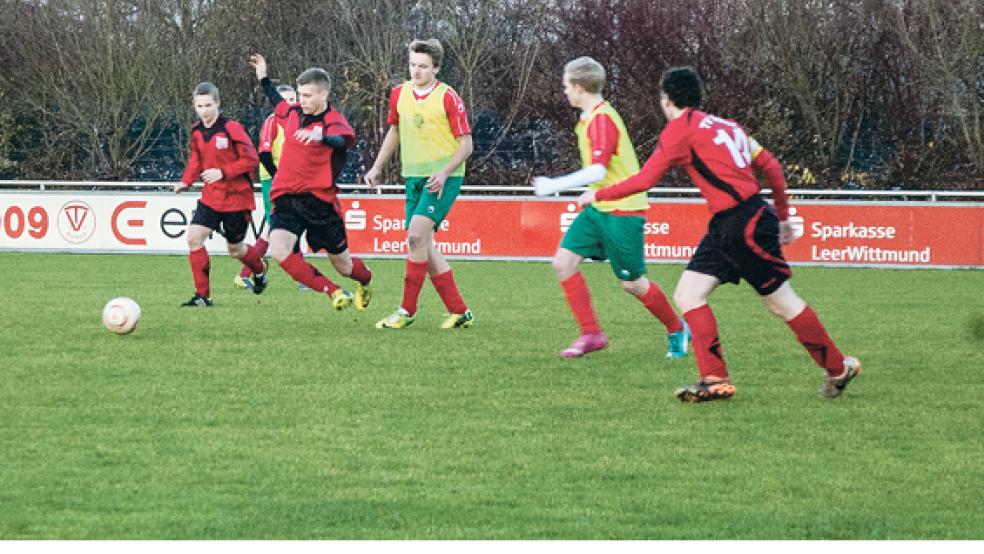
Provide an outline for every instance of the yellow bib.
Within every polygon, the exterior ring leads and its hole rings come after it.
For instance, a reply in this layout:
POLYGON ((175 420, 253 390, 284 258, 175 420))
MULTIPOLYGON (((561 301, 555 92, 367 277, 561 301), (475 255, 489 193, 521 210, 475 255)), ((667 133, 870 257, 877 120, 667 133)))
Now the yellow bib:
MULTIPOLYGON (((619 115, 606 100, 598 105, 591 113, 587 119, 580 120, 575 128, 582 165, 586 167, 592 164, 592 147, 588 134, 588 128, 595 117, 601 114, 606 114, 612 119, 619 131, 619 138, 616 150, 606 168, 607 172, 604 179, 589 185, 591 189, 598 190, 617 183, 639 172, 640 167, 632 144, 624 124, 619 115)), ((592 205, 600 211, 609 212, 617 210, 628 211, 648 210, 648 203, 645 192, 641 192, 616 201, 596 201, 592 205)))
MULTIPOLYGON (((276 136, 271 145, 270 151, 272 156, 274 165, 279 167, 281 157, 283 148, 286 138, 283 127, 278 123, 274 123, 276 130, 276 136)), ((259 164, 260 170, 260 179, 263 180, 271 179, 271 177, 267 171, 265 166, 261 163, 259 164)), ((271 115, 270 117, 275 117, 271 115)))
MULTIPOLYGON (((440 82, 424 100, 417 101, 413 93, 413 84, 409 81, 403 84, 397 106, 399 118, 399 129, 401 164, 401 173, 404 178, 413 177, 428 177, 444 168, 459 145, 452 133, 444 106, 444 95, 451 88, 440 82)), ((465 173, 465 163, 463 163, 450 174, 462 177, 465 173)))

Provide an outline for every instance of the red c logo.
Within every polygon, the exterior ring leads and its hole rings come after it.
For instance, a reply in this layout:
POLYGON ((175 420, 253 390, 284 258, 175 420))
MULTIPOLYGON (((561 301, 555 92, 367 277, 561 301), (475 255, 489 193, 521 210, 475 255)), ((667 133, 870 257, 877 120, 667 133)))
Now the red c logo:
MULTIPOLYGON (((118 222, 120 214, 127 209, 134 208, 146 208, 147 201, 128 201, 120 204, 114 209, 111 219, 111 229, 116 239, 121 243, 127 245, 147 245, 146 239, 142 238, 134 238, 126 237, 120 232, 118 222)), ((128 227, 144 227, 144 220, 140 219, 130 219, 125 222, 128 227)))

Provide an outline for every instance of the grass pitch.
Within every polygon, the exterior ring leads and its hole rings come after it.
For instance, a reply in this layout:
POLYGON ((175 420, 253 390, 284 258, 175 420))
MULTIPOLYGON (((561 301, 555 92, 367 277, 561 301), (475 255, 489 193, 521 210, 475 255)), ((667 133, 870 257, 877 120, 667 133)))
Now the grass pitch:
MULTIPOLYGON (((815 395, 822 375, 785 325, 766 313, 750 287, 722 287, 713 298, 726 356, 739 392, 732 401, 683 406, 672 398, 673 387, 695 380, 694 359, 666 360, 664 333, 640 304, 621 291, 605 264, 583 266, 611 347, 580 360, 563 360, 556 355, 577 333, 548 263, 454 262, 457 280, 477 319, 472 330, 440 331, 443 307, 430 285, 425 285, 417 322, 404 331, 375 330, 372 324, 398 306, 404 262, 372 260, 376 297, 368 312, 333 312, 322 295, 299 291, 283 272, 274 268, 270 288, 260 297, 231 287, 237 268, 229 258, 213 257, 213 309, 179 309, 193 291, 185 257, 2 253, 0 263, 5 301, 0 326, 0 539, 189 538, 449 539, 984 538, 984 361, 982 332, 984 271, 906 271, 798 268, 792 284, 817 311, 841 349, 862 359, 864 371, 843 397, 829 402, 815 395), (103 329, 99 317, 105 301, 123 294, 140 302, 144 316, 134 335, 118 337, 103 329)), ((650 276, 670 292, 683 267, 650 265, 650 276)), ((326 259, 314 261, 334 279, 326 259)))

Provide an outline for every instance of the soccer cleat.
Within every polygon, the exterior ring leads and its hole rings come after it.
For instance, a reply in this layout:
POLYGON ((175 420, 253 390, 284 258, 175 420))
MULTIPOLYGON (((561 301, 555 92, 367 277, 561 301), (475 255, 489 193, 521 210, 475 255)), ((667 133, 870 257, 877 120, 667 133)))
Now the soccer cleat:
POLYGON ((848 356, 844 358, 843 364, 844 370, 839 377, 831 377, 827 374, 818 392, 823 397, 832 399, 837 397, 844 392, 850 382, 861 373, 861 362, 855 357, 848 356))
POLYGON ((442 329, 464 328, 468 328, 474 323, 474 317, 469 308, 463 314, 449 314, 448 318, 440 325, 442 329))
POLYGON ((388 328, 391 329, 401 329, 409 326, 414 322, 415 317, 411 315, 402 308, 399 308, 396 312, 377 322, 374 326, 378 329, 388 328))
POLYGON ((253 280, 252 289, 253 293, 258 295, 263 293, 268 284, 268 278, 266 272, 262 273, 253 275, 253 280))
POLYGON ((687 356, 688 344, 691 340, 691 333, 689 327, 685 321, 681 321, 683 327, 681 331, 672 333, 668 333, 668 349, 666 355, 667 358, 681 358, 687 356))
POLYGON ((237 275, 234 279, 234 284, 237 288, 245 290, 251 290, 253 287, 253 283, 249 277, 244 277, 237 275))
POLYGON ((695 403, 714 400, 729 399, 735 394, 736 389, 729 379, 715 379, 701 378, 694 384, 677 388, 674 394, 679 401, 695 403))
POLYGON ((352 302, 352 294, 343 289, 339 288, 331 293, 330 298, 333 306, 335 310, 340 311, 346 309, 352 302))
POLYGON ((303 292, 304 291, 309 291, 313 290, 302 283, 299 283, 298 286, 298 290, 303 292))
POLYGON ((357 286, 355 296, 355 306, 358 311, 365 311, 370 304, 372 297, 371 283, 363 286, 360 282, 357 286))
POLYGON ((566 358, 574 358, 583 356, 591 352, 603 349, 607 346, 608 342, 604 334, 599 332, 591 334, 582 334, 566 349, 560 352, 560 356, 566 358))
POLYGON ((181 304, 182 307, 209 307, 213 305, 211 299, 196 293, 191 299, 181 304))

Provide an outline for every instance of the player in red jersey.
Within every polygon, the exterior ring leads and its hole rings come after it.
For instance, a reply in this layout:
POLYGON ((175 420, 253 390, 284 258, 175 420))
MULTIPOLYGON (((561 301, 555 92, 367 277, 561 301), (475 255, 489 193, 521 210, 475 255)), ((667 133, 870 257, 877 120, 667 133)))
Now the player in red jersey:
POLYGON ((204 246, 205 240, 212 231, 219 231, 227 240, 229 254, 240 260, 253 274, 255 294, 261 294, 266 286, 266 266, 255 245, 249 248, 243 243, 255 204, 250 173, 258 164, 258 155, 243 127, 237 122, 228 119, 219 113, 219 90, 211 82, 201 82, 194 90, 193 101, 196 112, 200 119, 193 127, 190 136, 190 151, 187 166, 180 182, 174 186, 175 193, 180 193, 200 178, 205 183, 202 194, 187 230, 190 263, 196 291, 194 297, 181 305, 189 307, 207 307, 212 305, 209 280, 210 264, 209 256, 204 246))
MULTIPOLYGON (((261 235, 256 239, 256 246, 261 256, 265 255, 268 248, 270 215, 272 204, 270 200, 270 190, 286 137, 276 114, 270 114, 261 126, 258 150, 261 188, 264 210, 261 235)), ((252 290, 253 286, 248 268, 244 268, 234 279, 234 285, 239 288, 252 290)), ((296 91, 289 85, 276 85, 277 92, 290 104, 296 104, 296 91)))
POLYGON ((332 266, 341 274, 356 281, 355 306, 361 311, 367 308, 371 299, 370 285, 372 274, 360 258, 350 255, 335 178, 344 162, 344 151, 355 142, 354 132, 342 114, 332 108, 328 101, 330 82, 327 72, 319 68, 307 69, 297 79, 298 105, 290 105, 283 99, 267 76, 267 65, 263 56, 254 53, 250 61, 281 123, 286 138, 280 161, 273 179, 270 196, 273 203, 269 250, 271 255, 292 278, 315 291, 327 294, 336 310, 346 309, 352 302, 352 294, 327 278, 305 259, 297 247, 300 236, 305 232, 312 250, 326 249, 332 266))
POLYGON ((785 180, 779 162, 745 132, 737 123, 699 111, 702 93, 702 84, 695 70, 689 66, 666 70, 661 79, 661 106, 669 123, 662 132, 656 149, 639 173, 611 187, 584 192, 577 201, 583 206, 598 200, 613 200, 646 190, 656 184, 668 168, 682 166, 700 190, 712 214, 707 231, 679 282, 673 298, 691 328, 700 378, 695 384, 678 388, 675 394, 679 400, 693 402, 730 398, 735 392, 725 364, 715 318, 708 304, 709 295, 723 282, 737 284, 742 277, 757 290, 768 310, 784 320, 826 375, 819 391, 826 398, 838 397, 862 369, 857 358, 843 356, 831 340, 816 314, 793 290, 788 282, 791 271, 782 254, 780 245, 792 242, 793 234, 789 223, 785 180), (759 196, 760 187, 752 168, 763 172, 772 191, 774 209, 759 196))

